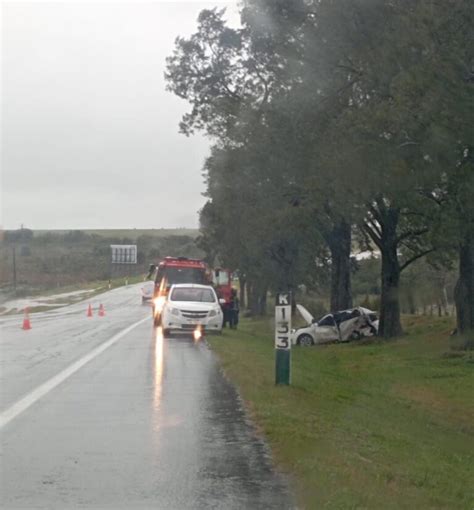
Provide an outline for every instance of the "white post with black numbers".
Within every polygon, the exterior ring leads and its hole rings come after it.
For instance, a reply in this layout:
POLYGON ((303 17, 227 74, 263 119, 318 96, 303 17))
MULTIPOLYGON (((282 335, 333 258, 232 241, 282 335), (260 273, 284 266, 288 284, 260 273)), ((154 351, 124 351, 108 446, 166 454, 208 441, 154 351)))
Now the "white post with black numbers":
POLYGON ((276 299, 275 314, 275 351, 276 355, 275 360, 275 384, 280 385, 290 385, 291 353, 291 292, 277 293, 276 299))

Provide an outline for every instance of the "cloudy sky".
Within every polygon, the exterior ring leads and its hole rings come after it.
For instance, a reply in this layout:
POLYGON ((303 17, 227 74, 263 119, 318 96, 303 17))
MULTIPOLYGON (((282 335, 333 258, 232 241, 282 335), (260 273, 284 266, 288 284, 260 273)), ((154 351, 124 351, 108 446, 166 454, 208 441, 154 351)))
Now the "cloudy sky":
POLYGON ((234 2, 184 2, 176 0, 165 2, 4 2, 2 12, 2 223, 5 228, 17 228, 22 224, 32 229, 197 227, 197 211, 204 204, 201 167, 210 143, 200 136, 188 138, 178 133, 178 122, 188 107, 186 102, 165 91, 163 75, 166 57, 172 52, 175 36, 192 34, 196 26, 196 19, 200 9, 226 5, 231 24, 239 23, 237 9, 234 2))

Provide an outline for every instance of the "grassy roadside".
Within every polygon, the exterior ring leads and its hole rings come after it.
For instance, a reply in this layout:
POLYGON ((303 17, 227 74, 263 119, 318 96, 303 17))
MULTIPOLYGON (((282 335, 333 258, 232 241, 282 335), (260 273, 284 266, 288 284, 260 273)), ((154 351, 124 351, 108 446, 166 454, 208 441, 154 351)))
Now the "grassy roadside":
POLYGON ((274 387, 274 358, 271 321, 242 321, 239 331, 226 331, 222 337, 210 338, 209 343, 217 353, 228 376, 237 385, 257 424, 270 444, 277 464, 290 476, 300 505, 304 508, 345 509, 365 508, 372 509, 455 508, 470 509, 474 507, 473 479, 474 453, 474 358, 472 354, 458 355, 449 350, 448 332, 452 327, 451 320, 415 317, 406 320, 407 336, 397 341, 368 345, 352 344, 303 349, 295 348, 292 353, 292 387, 274 387))

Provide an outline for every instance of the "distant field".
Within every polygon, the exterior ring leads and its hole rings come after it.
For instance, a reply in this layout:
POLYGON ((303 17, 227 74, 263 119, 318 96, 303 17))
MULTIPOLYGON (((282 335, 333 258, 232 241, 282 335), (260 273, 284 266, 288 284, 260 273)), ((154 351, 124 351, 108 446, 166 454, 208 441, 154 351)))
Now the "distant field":
POLYGON ((105 237, 116 237, 129 238, 135 240, 139 237, 145 235, 153 237, 163 237, 179 235, 186 236, 197 237, 198 233, 198 229, 179 228, 171 229, 159 228, 161 229, 82 229, 49 230, 35 230, 33 231, 35 235, 43 235, 47 233, 63 234, 71 231, 72 230, 80 230, 85 233, 99 235, 105 237))
POLYGON ((24 295, 68 285, 80 285, 121 275, 136 276, 146 274, 149 266, 167 256, 178 256, 196 258, 202 258, 204 254, 196 242, 198 229, 179 228, 173 229, 157 228, 155 229, 97 229, 81 230, 51 229, 6 231, 0 243, 0 289, 7 297, 20 297, 24 295), (126 267, 111 265, 111 244, 137 244, 137 263, 126 267))

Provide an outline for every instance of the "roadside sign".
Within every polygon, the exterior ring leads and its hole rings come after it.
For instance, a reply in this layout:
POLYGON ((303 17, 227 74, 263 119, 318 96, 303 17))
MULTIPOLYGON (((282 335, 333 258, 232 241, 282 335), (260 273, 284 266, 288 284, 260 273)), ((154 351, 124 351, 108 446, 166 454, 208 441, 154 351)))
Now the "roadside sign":
POLYGON ((285 292, 283 293, 278 293, 276 297, 275 316, 275 384, 279 384, 290 385, 291 347, 291 292, 285 292))
POLYGON ((137 264, 137 245, 110 245, 112 258, 111 260, 112 264, 137 264))

